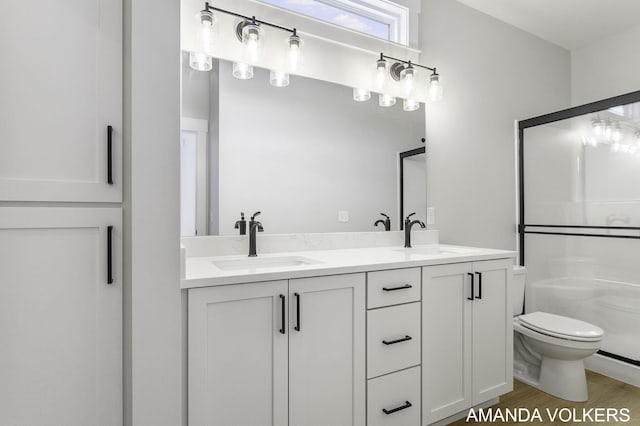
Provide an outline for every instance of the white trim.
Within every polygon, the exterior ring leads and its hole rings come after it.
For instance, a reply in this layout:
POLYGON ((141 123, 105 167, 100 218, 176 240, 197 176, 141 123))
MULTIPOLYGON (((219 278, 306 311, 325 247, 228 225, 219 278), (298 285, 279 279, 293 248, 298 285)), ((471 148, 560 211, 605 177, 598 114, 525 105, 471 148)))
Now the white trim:
POLYGON ((192 118, 183 116, 180 121, 181 129, 182 130, 196 132, 201 132, 208 133, 208 120, 192 118))

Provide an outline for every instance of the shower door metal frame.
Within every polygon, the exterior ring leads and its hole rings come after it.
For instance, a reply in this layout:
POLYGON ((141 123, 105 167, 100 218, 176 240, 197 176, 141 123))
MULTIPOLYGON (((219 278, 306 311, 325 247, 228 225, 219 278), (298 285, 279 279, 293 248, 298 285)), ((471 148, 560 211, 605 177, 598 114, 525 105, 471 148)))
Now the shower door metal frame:
MULTIPOLYGON (((595 230, 640 231, 640 227, 600 226, 543 224, 528 224, 525 220, 524 151, 524 130, 530 128, 601 111, 618 106, 640 102, 640 91, 636 91, 625 94, 578 106, 535 117, 524 120, 518 122, 518 196, 519 216, 518 225, 519 247, 519 264, 525 267, 525 234, 590 237, 640 239, 640 236, 630 235, 617 235, 590 233, 586 230, 595 230), (581 230, 577 232, 562 232, 535 230, 537 228, 543 228, 552 229, 556 228, 581 230)), ((598 351, 599 354, 640 367, 640 361, 603 351, 598 351)))

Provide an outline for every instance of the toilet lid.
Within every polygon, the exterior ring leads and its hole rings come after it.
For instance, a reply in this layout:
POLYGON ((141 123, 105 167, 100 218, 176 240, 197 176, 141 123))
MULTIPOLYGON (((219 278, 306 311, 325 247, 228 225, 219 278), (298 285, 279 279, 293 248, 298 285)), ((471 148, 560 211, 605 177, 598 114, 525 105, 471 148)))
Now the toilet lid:
POLYGON ((529 329, 553 336, 571 340, 582 341, 596 341, 601 339, 604 333, 602 329, 589 323, 575 319, 548 313, 542 312, 535 312, 519 316, 518 318, 521 324, 529 329))

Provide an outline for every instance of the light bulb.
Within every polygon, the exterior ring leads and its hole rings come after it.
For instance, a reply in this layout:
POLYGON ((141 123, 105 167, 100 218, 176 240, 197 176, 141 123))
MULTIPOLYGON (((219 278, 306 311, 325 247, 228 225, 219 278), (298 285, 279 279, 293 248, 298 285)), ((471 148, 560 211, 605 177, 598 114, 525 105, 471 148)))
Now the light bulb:
POLYGON ((289 79, 289 74, 284 72, 271 70, 270 73, 270 83, 272 86, 279 87, 285 87, 289 85, 290 77, 289 79))
POLYGON ((612 139, 614 142, 618 142, 622 140, 623 138, 623 131, 619 123, 618 121, 612 131, 612 139))
POLYGON ((604 138, 607 140, 611 140, 612 138, 612 129, 611 122, 608 120, 606 120, 604 124, 603 133, 604 138))
POLYGON ((379 94, 379 106, 384 107, 390 107, 396 104, 396 98, 390 95, 384 94, 379 94))
POLYGON ((406 111, 414 111, 419 109, 421 104, 417 101, 408 99, 404 99, 403 102, 403 110, 406 111))
POLYGON ((405 82, 405 88, 408 92, 409 91, 413 89, 415 73, 415 68, 411 65, 410 61, 407 66, 401 71, 400 75, 401 79, 405 82))
POLYGON ((200 52, 189 52, 189 64, 192 69, 199 71, 210 71, 212 68, 212 57, 200 52))
POLYGON ((595 118, 597 119, 592 120, 592 126, 595 133, 598 137, 602 136, 603 132, 602 120, 595 118))
POLYGON ((371 94, 369 90, 365 89, 358 88, 354 88, 353 91, 353 97, 354 101, 361 102, 367 101, 371 98, 371 94))
POLYGON ((213 14, 209 9, 205 9, 200 11, 198 15, 200 24, 200 28, 198 32, 198 38, 196 41, 196 45, 198 49, 210 55, 212 48, 214 31, 214 27, 215 19, 213 14))
POLYGON ((289 62, 291 70, 295 70, 299 67, 301 60, 303 43, 301 39, 297 34, 297 32, 294 28, 293 34, 287 39, 287 43, 289 48, 289 62))
POLYGON ((245 63, 238 62, 234 62, 233 65, 232 75, 236 78, 245 80, 252 78, 254 74, 253 67, 245 63))
POLYGON ((262 41, 263 37, 262 30, 258 24, 248 21, 244 21, 242 29, 242 42, 249 56, 250 61, 257 61, 259 53, 259 46, 262 41))
POLYGON ((437 74, 434 70, 429 79, 428 96, 431 101, 440 101, 443 97, 443 89, 439 74, 437 74))

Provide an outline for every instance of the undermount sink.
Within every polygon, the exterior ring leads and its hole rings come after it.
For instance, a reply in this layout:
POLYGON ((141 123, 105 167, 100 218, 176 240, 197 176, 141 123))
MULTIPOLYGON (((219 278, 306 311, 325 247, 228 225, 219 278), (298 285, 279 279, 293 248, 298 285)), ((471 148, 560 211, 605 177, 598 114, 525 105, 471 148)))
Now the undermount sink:
POLYGON ((430 247, 417 247, 398 249, 395 251, 402 252, 411 254, 426 255, 463 255, 476 253, 480 251, 479 249, 470 248, 454 247, 450 247, 442 248, 438 246, 434 246, 430 247))
POLYGON ((320 261, 300 256, 282 256, 280 257, 250 257, 238 259, 221 260, 213 261, 213 264, 218 268, 222 270, 237 270, 278 268, 285 267, 309 265, 322 263, 320 261))

